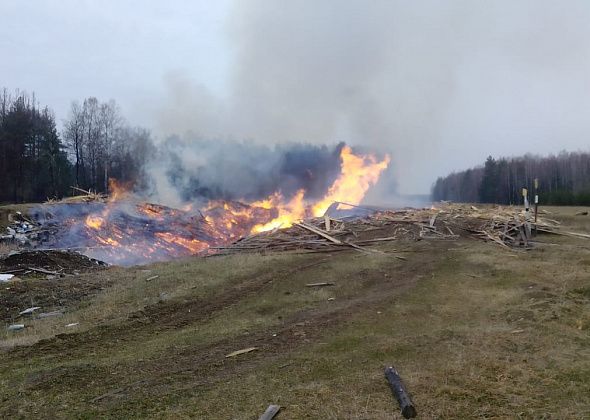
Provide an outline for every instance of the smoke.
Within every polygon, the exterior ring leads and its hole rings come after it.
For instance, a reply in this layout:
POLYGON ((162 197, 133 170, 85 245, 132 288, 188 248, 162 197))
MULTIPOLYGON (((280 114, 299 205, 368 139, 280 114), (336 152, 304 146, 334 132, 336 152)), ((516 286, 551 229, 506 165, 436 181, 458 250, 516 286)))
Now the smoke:
POLYGON ((404 193, 425 193, 438 175, 481 162, 488 154, 542 153, 587 146, 583 134, 590 126, 583 110, 590 106, 590 98, 579 94, 590 85, 590 44, 586 43, 590 8, 584 1, 569 2, 567 8, 547 0, 477 2, 458 0, 447 2, 434 1, 352 0, 305 0, 289 1, 235 0, 227 24, 231 58, 229 87, 225 95, 214 95, 188 75, 173 74, 168 80, 170 94, 158 113, 161 132, 191 130, 207 138, 248 138, 265 145, 298 141, 327 144, 343 141, 393 155, 391 176, 381 183, 385 195, 395 190, 394 179, 404 193))
POLYGON ((150 177, 151 190, 149 194, 154 201, 178 207, 187 202, 198 202, 205 203, 213 199, 254 201, 265 198, 278 191, 286 197, 291 197, 300 189, 305 189, 307 199, 318 199, 322 197, 340 172, 340 153, 343 143, 332 147, 303 144, 290 144, 269 146, 246 141, 214 140, 201 139, 193 135, 188 134, 182 137, 174 136, 169 138, 159 146, 157 158, 148 163, 146 172, 150 177))

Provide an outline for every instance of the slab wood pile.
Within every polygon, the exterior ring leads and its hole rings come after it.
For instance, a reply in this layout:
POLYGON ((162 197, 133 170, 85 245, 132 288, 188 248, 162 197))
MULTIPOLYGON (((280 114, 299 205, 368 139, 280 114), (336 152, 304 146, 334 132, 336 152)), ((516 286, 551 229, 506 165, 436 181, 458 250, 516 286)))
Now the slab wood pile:
POLYGON ((305 252, 331 252, 353 248, 361 252, 378 252, 369 247, 380 242, 403 240, 452 240, 462 237, 470 237, 493 242, 506 248, 531 246, 532 231, 560 234, 590 238, 590 235, 559 231, 559 221, 539 217, 535 225, 527 214, 512 207, 494 207, 478 208, 474 206, 443 203, 436 208, 418 209, 406 209, 394 211, 377 211, 368 216, 361 218, 338 219, 326 217, 307 219, 290 227, 248 236, 241 239, 230 245, 215 248, 219 254, 229 254, 243 252, 270 252, 294 250, 305 252))

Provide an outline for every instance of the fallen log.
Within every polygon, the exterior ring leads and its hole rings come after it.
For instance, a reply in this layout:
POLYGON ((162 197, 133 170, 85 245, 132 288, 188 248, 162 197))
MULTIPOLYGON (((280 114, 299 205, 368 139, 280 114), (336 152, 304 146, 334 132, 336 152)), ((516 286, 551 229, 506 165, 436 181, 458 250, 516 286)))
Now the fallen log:
POLYGON ((399 374, 393 366, 385 368, 385 376, 394 395, 400 406, 403 417, 407 419, 417 417, 417 412, 405 387, 401 380, 399 374))

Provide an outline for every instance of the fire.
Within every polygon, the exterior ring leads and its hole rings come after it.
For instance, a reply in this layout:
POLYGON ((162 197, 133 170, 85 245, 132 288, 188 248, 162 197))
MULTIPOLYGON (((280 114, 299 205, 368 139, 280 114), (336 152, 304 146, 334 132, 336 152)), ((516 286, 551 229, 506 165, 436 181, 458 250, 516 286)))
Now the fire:
POLYGON ((126 198, 130 195, 132 184, 130 183, 122 183, 112 178, 108 179, 108 189, 110 193, 109 201, 117 201, 126 198))
POLYGON ((355 155, 349 146, 344 146, 340 154, 341 162, 341 173, 329 189, 327 195, 317 203, 306 206, 304 200, 305 191, 301 190, 286 204, 281 204, 282 197, 276 193, 267 199, 251 204, 255 206, 264 206, 268 208, 276 207, 279 212, 279 216, 266 224, 256 225, 253 229, 254 233, 270 230, 281 227, 289 227, 295 222, 311 214, 315 217, 323 216, 333 202, 345 202, 349 204, 359 205, 369 188, 377 182, 381 174, 388 166, 390 162, 390 157, 386 155, 382 161, 371 155, 355 155))
POLYGON ((91 228, 97 230, 99 230, 102 226, 104 222, 103 218, 99 216, 91 214, 91 215, 87 216, 86 221, 86 225, 91 228))
POLYGON ((208 248, 207 244, 203 242, 199 241, 195 239, 188 239, 176 236, 174 234, 167 232, 161 232, 154 235, 171 244, 179 245, 189 250, 192 254, 196 254, 205 250, 208 248))
POLYGON ((346 146, 342 149, 341 156, 342 163, 340 175, 332 185, 324 198, 313 206, 312 214, 316 217, 323 216, 332 203, 337 202, 345 202, 350 204, 357 205, 361 202, 369 188, 377 182, 381 174, 388 166, 390 162, 390 158, 387 154, 382 161, 379 161, 373 156, 354 155, 350 147, 346 146))
POLYGON ((356 205, 360 203, 371 186, 377 182, 381 174, 389 165, 390 159, 387 155, 381 160, 371 155, 354 154, 350 147, 344 146, 340 153, 341 166, 339 175, 329 188, 324 197, 319 200, 308 200, 305 189, 300 189, 292 197, 285 197, 279 190, 262 200, 247 203, 235 201, 211 201, 200 210, 189 204, 182 209, 174 209, 158 205, 133 201, 127 186, 111 180, 109 188, 111 192, 109 200, 88 209, 88 213, 84 215, 82 228, 76 226, 77 218, 69 219, 72 231, 78 235, 66 245, 87 247, 89 255, 110 262, 130 264, 168 259, 175 257, 206 253, 215 247, 223 246, 251 234, 287 227, 307 217, 324 215, 327 209, 336 201, 356 205))
POLYGON ((290 227, 294 221, 300 220, 304 218, 306 213, 306 207, 304 201, 305 190, 301 189, 295 195, 289 202, 284 205, 278 202, 276 206, 278 208, 279 216, 269 222, 264 224, 259 224, 253 227, 252 232, 257 233, 274 229, 290 227))

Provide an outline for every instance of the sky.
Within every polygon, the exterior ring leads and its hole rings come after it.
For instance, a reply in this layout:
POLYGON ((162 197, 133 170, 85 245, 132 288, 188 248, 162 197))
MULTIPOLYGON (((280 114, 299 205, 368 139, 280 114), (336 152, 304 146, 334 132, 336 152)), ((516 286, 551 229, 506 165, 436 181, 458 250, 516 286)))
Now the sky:
POLYGON ((95 95, 101 100, 116 99, 129 123, 149 128, 158 138, 191 132, 204 138, 245 139, 268 144, 295 142, 330 144, 342 141, 392 156, 392 169, 388 181, 401 193, 427 193, 436 177, 481 163, 488 155, 507 156, 529 153, 543 154, 589 149, 590 121, 590 2, 583 0, 560 2, 544 0, 497 1, 295 0, 138 1, 134 0, 0 0, 0 87, 34 91, 39 101, 53 109, 59 122, 67 117, 71 101, 95 95))

